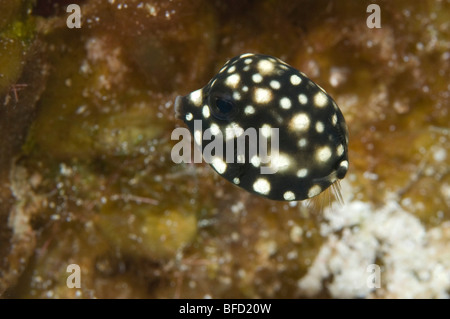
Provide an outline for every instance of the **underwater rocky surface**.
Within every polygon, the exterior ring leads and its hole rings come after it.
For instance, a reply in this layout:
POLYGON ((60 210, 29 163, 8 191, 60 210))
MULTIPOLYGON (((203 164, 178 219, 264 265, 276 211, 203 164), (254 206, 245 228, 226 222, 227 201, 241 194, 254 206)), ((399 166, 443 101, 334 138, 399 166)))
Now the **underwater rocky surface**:
POLYGON ((153 1, 81 0, 81 29, 68 29, 66 7, 71 1, 1 0, 0 27, 0 268, 0 295, 4 298, 255 298, 360 297, 364 298, 449 297, 450 293, 450 1, 377 1, 381 9, 381 29, 369 29, 366 24, 368 1, 153 1), (301 203, 275 202, 251 195, 220 178, 207 164, 174 164, 169 153, 176 142, 170 139, 172 129, 184 125, 174 117, 173 102, 176 96, 203 87, 227 59, 245 52, 275 55, 308 75, 334 98, 344 114, 349 128, 350 171, 341 184, 345 204, 319 208, 301 203), (67 288, 69 264, 81 266, 81 288, 67 288), (380 287, 368 284, 372 264, 380 267, 380 287))

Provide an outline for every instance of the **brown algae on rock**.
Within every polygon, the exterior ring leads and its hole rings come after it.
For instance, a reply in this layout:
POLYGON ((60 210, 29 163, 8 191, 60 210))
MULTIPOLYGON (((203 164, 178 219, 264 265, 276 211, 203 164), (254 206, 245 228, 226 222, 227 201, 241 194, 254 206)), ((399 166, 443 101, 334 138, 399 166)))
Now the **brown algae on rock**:
POLYGON ((174 258, 177 252, 189 244, 194 240, 197 230, 197 223, 196 216, 191 213, 182 213, 176 210, 166 210, 161 212, 156 203, 138 203, 147 201, 146 199, 129 196, 118 198, 113 196, 111 200, 117 200, 121 199, 120 204, 115 203, 103 206, 97 224, 100 230, 111 244, 125 254, 136 255, 158 260, 165 260, 169 258, 174 258))
POLYGON ((64 298, 165 298, 184 297, 245 298, 352 297, 376 298, 395 297, 447 297, 450 286, 448 276, 448 227, 450 198, 449 147, 450 10, 448 1, 402 2, 378 2, 382 11, 382 29, 368 29, 365 23, 367 3, 245 1, 241 2, 205 1, 85 1, 81 2, 82 29, 67 29, 65 8, 50 9, 38 0, 39 9, 29 10, 31 2, 9 1, 2 13, 0 58, 2 62, 0 117, 1 146, 0 163, 0 272, 1 297, 64 298), (318 211, 293 203, 275 203, 257 198, 224 182, 205 164, 175 165, 171 159, 171 131, 178 125, 173 114, 173 100, 177 95, 194 90, 208 81, 223 61, 246 52, 259 52, 279 57, 323 86, 337 102, 346 118, 352 142, 348 151, 353 163, 342 185, 345 206, 318 211), (366 280, 367 266, 373 264, 381 266, 381 288, 349 284, 366 280), (83 286, 76 290, 66 286, 68 264, 80 265, 83 286), (14 91, 12 84, 27 84, 14 91), (409 233, 396 231, 396 227, 408 229, 409 233), (408 285, 398 278, 408 278, 408 285))

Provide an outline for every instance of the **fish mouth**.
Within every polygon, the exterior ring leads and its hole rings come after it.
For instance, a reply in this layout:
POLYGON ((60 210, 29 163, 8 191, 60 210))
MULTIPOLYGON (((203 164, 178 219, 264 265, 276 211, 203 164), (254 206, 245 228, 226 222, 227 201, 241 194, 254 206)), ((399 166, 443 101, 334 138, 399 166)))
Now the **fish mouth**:
POLYGON ((177 96, 175 100, 174 109, 175 113, 175 117, 178 119, 182 119, 183 113, 183 104, 182 102, 183 96, 177 96))
POLYGON ((313 183, 317 184, 318 183, 328 183, 332 184, 333 183, 339 179, 337 176, 337 171, 334 171, 329 174, 329 175, 322 177, 313 179, 313 183))

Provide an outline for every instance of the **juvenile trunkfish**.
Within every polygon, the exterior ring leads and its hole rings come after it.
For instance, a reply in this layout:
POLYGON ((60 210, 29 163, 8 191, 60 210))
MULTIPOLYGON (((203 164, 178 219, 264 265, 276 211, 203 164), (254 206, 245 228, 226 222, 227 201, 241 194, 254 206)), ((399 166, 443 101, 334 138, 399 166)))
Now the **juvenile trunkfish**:
MULTIPOLYGON (((250 128, 262 128, 262 132, 269 132, 274 128, 278 128, 278 155, 271 159, 271 165, 276 167, 276 172, 272 174, 261 174, 261 158, 246 152, 244 161, 235 151, 233 162, 226 161, 225 154, 220 157, 215 157, 210 163, 211 167, 225 179, 247 191, 273 200, 294 201, 309 199, 331 187, 340 199, 339 181, 345 177, 349 167, 348 154, 348 130, 343 115, 335 102, 323 89, 304 74, 277 58, 267 55, 246 53, 230 59, 210 81, 206 86, 183 96, 177 96, 175 103, 176 117, 184 121, 196 142, 204 149, 212 140, 201 140, 202 134, 208 129, 216 134, 227 130, 244 131, 250 128), (194 125, 195 121, 201 121, 201 131, 194 125)), ((266 135, 270 140, 270 133, 266 135)))

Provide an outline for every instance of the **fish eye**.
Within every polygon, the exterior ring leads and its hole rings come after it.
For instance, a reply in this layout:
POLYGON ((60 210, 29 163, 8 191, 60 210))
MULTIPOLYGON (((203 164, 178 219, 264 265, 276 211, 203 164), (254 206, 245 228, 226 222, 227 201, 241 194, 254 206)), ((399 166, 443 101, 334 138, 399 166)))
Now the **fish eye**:
POLYGON ((216 106, 219 110, 221 113, 226 114, 230 113, 233 109, 234 106, 232 102, 230 101, 219 98, 217 98, 216 101, 216 106))
POLYGON ((215 96, 210 102, 212 114, 214 117, 220 120, 230 120, 234 118, 237 114, 237 109, 238 109, 234 101, 231 99, 219 96, 215 96))

